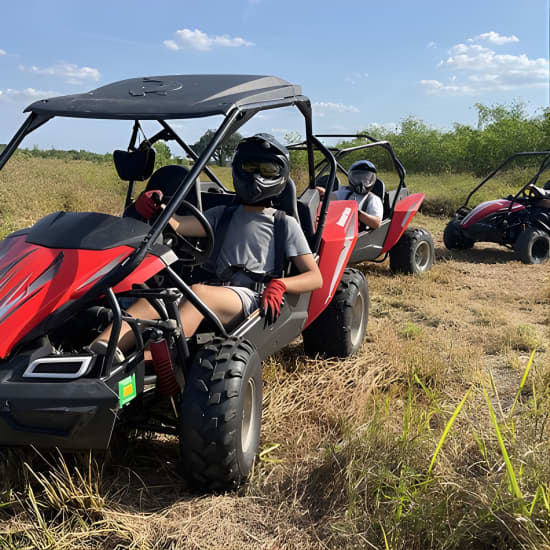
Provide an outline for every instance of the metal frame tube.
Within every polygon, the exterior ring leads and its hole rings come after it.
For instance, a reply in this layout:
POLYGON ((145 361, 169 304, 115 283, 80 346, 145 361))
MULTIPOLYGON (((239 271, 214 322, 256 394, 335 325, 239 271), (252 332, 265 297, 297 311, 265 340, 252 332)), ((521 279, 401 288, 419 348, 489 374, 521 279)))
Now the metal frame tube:
MULTIPOLYGON (((139 129, 139 120, 135 120, 130 140, 128 147, 128 152, 134 149, 139 129)), ((128 187, 125 202, 124 211, 128 208, 132 202, 135 185, 135 181, 131 180, 128 184, 128 187)))
MULTIPOLYGON (((163 120, 158 120, 159 124, 166 130, 170 132, 171 136, 193 160, 195 163, 199 159, 199 155, 197 155, 191 147, 181 139, 177 133, 163 120)), ((226 192, 230 192, 229 191, 210 168, 206 164, 203 169, 203 170, 212 180, 215 183, 226 192)))
MULTIPOLYGON (((466 207, 470 199, 486 182, 492 178, 505 166, 514 159, 519 157, 534 156, 546 155, 550 155, 550 151, 536 151, 534 152, 523 152, 517 153, 509 157, 480 182, 474 189, 470 192, 461 208, 466 207)), ((541 171, 538 172, 536 178, 540 175, 541 171)), ((528 186, 530 182, 524 186, 524 187, 528 186)), ((523 190, 523 188, 519 191, 523 190)))
POLYGON ((214 135, 208 146, 199 157, 193 167, 178 188, 178 189, 162 213, 154 223, 149 233, 138 250, 138 252, 147 248, 148 243, 156 240, 164 229, 197 178, 216 148, 225 137, 228 128, 239 115, 240 111, 236 109, 229 113, 214 135))
MULTIPOLYGON (((332 184, 329 190, 327 187, 323 200, 320 214, 312 248, 312 253, 318 253, 319 251, 322 235, 328 210, 328 206, 333 185, 332 184)), ((333 184, 336 176, 336 160, 329 150, 318 140, 316 136, 312 135, 311 140, 326 157, 330 165, 329 181, 333 184)))
POLYGON ((32 112, 23 123, 19 129, 7 145, 0 155, 0 170, 1 170, 26 136, 27 135, 48 121, 52 117, 45 117, 42 115, 38 115, 32 112))
POLYGON ((167 266, 165 269, 179 289, 189 301, 204 317, 213 322, 216 327, 224 338, 228 336, 227 331, 215 313, 198 298, 189 285, 179 277, 171 267, 167 266))

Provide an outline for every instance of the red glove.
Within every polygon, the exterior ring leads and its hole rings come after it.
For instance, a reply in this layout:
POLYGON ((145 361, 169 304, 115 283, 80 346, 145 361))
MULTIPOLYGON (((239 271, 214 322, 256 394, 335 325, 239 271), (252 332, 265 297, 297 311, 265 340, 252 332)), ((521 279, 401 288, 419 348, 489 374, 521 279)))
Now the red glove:
POLYGON ((141 193, 134 204, 135 208, 139 215, 148 220, 159 210, 163 196, 162 190, 152 190, 141 193))
POLYGON ((281 307, 284 302, 284 293, 286 290, 286 286, 281 279, 273 279, 266 285, 261 298, 261 314, 266 318, 266 325, 276 321, 280 314, 281 307))

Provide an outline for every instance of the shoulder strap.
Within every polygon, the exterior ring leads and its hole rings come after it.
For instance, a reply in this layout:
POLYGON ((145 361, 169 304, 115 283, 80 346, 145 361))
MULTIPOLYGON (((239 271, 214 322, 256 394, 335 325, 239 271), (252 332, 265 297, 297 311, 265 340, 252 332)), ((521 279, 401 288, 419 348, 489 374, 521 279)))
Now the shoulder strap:
POLYGON ((274 217, 274 228, 275 250, 274 273, 275 277, 282 277, 287 259, 285 254, 287 237, 287 226, 286 213, 281 210, 276 210, 274 217))
POLYGON ((360 201, 358 203, 358 209, 359 211, 363 211, 364 209, 368 204, 368 199, 370 195, 370 193, 368 193, 363 197, 362 197, 360 201))
POLYGON ((238 205, 233 206, 229 206, 224 209, 216 226, 214 229, 215 239, 214 247, 210 256, 214 261, 218 258, 226 237, 228 228, 232 218, 238 207, 238 205))

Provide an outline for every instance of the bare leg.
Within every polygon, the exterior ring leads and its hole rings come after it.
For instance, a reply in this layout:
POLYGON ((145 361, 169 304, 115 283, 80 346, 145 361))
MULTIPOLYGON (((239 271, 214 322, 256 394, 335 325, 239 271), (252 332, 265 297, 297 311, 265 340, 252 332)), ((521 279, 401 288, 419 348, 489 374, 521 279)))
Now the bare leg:
MULTIPOLYGON (((200 284, 196 284, 191 287, 199 298, 219 317, 222 324, 226 325, 236 320, 242 313, 242 304, 238 295, 230 289, 226 287, 212 286, 200 284)), ((191 336, 195 333, 204 316, 188 301, 184 301, 179 307, 180 314, 186 338, 191 336)), ((155 319, 159 317, 155 309, 144 299, 140 299, 127 309, 129 314, 136 318, 149 319, 155 319)), ((135 346, 135 337, 129 325, 123 321, 121 329, 118 346, 125 354, 135 346)), ((106 330, 95 339, 108 341, 112 330, 112 324, 106 330)))

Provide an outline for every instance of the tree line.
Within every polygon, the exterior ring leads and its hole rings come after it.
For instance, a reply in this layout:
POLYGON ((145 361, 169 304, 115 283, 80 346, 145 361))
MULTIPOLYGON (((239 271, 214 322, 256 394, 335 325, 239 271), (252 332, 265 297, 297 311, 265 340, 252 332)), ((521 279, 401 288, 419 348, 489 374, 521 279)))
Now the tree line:
MULTIPOLYGON (((529 115, 524 103, 517 101, 507 105, 500 104, 491 106, 476 104, 478 124, 474 126, 457 123, 449 130, 440 130, 414 117, 408 117, 401 121, 399 128, 387 129, 376 127, 366 127, 365 132, 380 140, 386 140, 390 142, 408 173, 471 173, 477 176, 484 175, 496 167, 512 154, 523 151, 550 150, 550 107, 534 115, 529 115)), ((380 148, 369 149, 368 156, 379 168, 391 170, 392 164, 389 155, 380 148)), ((347 155, 343 164, 347 166, 360 158, 365 158, 365 150, 347 155)), ((364 140, 350 140, 339 145, 350 146, 365 142, 364 140)))
MULTIPOLYGON (((479 103, 475 105, 478 120, 476 126, 455 123, 451 130, 441 130, 413 116, 405 117, 396 128, 384 128, 377 126, 368 126, 363 131, 379 140, 386 140, 391 143, 399 158, 409 173, 471 173, 482 176, 515 152, 550 149, 550 107, 534 115, 529 115, 524 102, 516 101, 510 104, 484 105, 479 103)), ((31 149, 19 149, 18 155, 28 157, 53 158, 67 160, 85 160, 95 162, 112 162, 112 154, 98 154, 83 150, 58 150, 53 148, 46 150, 35 147, 31 149)), ((368 156, 364 150, 346 156, 343 163, 346 167, 359 158, 370 158, 381 170, 393 170, 390 156, 380 148, 368 149, 368 156)), ((229 164, 239 141, 242 137, 238 132, 227 138, 213 155, 213 162, 221 166, 229 164)), ((168 146, 158 142, 155 146, 157 154, 157 167, 170 163, 187 164, 189 159, 173 156, 168 146)), ((197 154, 203 153, 215 130, 207 130, 196 143, 190 145, 197 154)), ((307 168, 304 152, 291 152, 291 164, 294 169, 307 168)), ((340 142, 341 147, 353 146, 365 142, 359 138, 340 142)), ((293 142, 300 139, 296 133, 286 135, 286 142, 293 142)))

